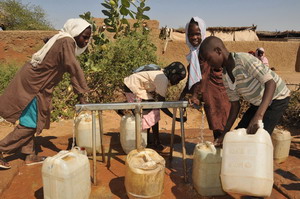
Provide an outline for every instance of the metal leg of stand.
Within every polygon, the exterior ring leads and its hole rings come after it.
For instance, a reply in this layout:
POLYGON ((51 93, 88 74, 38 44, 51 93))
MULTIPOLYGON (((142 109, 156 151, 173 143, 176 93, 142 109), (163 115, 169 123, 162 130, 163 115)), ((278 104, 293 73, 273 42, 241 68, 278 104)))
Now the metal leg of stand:
POLYGON ((135 122, 136 138, 136 148, 139 153, 140 151, 144 149, 143 148, 141 144, 141 138, 142 140, 141 135, 141 117, 142 109, 140 105, 137 105, 135 109, 135 122))
POLYGON ((183 166, 184 174, 184 179, 186 183, 187 181, 187 173, 186 158, 186 154, 185 139, 184 125, 183 116, 183 108, 180 108, 180 117, 181 133, 182 149, 183 166))
POLYGON ((170 149, 170 154, 169 159, 172 159, 173 157, 174 140, 175 128, 176 120, 176 116, 177 108, 173 108, 173 114, 172 125, 171 134, 170 149))
POLYGON ((97 183, 97 176, 96 159, 96 120, 95 111, 92 111, 92 136, 93 140, 92 144, 93 152, 93 184, 96 185, 97 183))
POLYGON ((107 162, 106 161, 105 156, 105 149, 103 143, 103 122, 102 111, 98 111, 99 118, 99 122, 100 136, 100 142, 101 146, 102 158, 103 163, 107 162))

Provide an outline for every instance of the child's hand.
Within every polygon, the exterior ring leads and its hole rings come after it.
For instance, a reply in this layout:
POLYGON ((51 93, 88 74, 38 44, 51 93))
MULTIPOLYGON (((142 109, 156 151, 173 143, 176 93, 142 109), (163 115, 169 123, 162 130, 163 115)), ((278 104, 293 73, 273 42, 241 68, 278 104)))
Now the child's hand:
POLYGON ((247 134, 255 134, 257 131, 259 127, 258 122, 258 120, 252 120, 249 124, 247 128, 247 134))
POLYGON ((78 98, 79 103, 82 104, 87 104, 87 103, 83 95, 81 94, 79 94, 77 100, 78 98))
POLYGON ((200 105, 200 102, 198 98, 194 96, 193 96, 189 99, 189 103, 192 104, 200 105))

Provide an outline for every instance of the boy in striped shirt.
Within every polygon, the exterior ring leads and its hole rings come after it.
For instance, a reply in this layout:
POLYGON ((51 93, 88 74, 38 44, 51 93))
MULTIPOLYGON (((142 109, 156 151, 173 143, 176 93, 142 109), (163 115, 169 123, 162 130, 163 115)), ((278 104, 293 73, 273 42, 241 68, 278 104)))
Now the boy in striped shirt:
POLYGON ((243 116, 241 120, 236 128, 247 128, 247 134, 254 134, 259 127, 257 121, 262 120, 264 124, 264 128, 270 135, 279 121, 284 111, 288 105, 290 97, 290 91, 284 82, 275 72, 271 70, 255 57, 247 53, 234 53, 227 50, 222 40, 217 37, 212 36, 206 38, 202 43, 200 47, 200 59, 207 62, 212 67, 217 69, 222 67, 223 73, 223 80, 231 105, 230 113, 222 136, 214 143, 221 146, 225 135, 231 129, 238 115, 240 108, 240 104, 239 100, 241 96, 246 101, 250 103, 250 106, 243 116))

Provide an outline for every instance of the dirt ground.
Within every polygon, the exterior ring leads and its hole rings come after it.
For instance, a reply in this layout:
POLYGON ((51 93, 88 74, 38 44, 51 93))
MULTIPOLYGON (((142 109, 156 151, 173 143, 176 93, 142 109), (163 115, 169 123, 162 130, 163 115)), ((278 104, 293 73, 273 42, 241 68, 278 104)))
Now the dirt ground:
MULTIPOLYGON (((114 111, 105 111, 103 115, 104 125, 104 142, 106 158, 106 163, 102 163, 101 154, 97 159, 97 186, 93 185, 90 198, 111 199, 128 199, 124 185, 125 165, 125 155, 120 144, 119 129, 120 118, 114 111)), ((182 165, 180 127, 179 123, 176 124, 176 130, 174 152, 174 157, 171 162, 167 156, 164 156, 166 162, 164 192, 161 199, 185 199, 206 198, 200 196, 193 187, 191 178, 192 174, 192 155, 195 144, 199 142, 200 131, 201 129, 202 114, 196 110, 192 109, 188 109, 187 114, 189 120, 185 123, 187 158, 187 164, 188 182, 184 183, 182 165)), ((0 184, 0 198, 5 199, 43 199, 43 186, 41 169, 42 165, 26 166, 21 158, 20 154, 6 156, 12 165, 11 170, 0 170, 1 181, 0 184)), ((292 132, 294 136, 292 143, 290 155, 285 163, 274 166, 274 187, 271 195, 268 199, 275 199, 292 198, 296 199, 300 198, 299 184, 300 178, 300 153, 300 135, 294 135, 298 132, 292 132)), ((37 139, 37 148, 41 155, 52 156, 61 150, 70 149, 72 143, 73 123, 72 119, 53 123, 50 129, 43 132, 37 139)), ((161 113, 162 117, 160 124, 160 134, 163 145, 169 146, 170 142, 171 119, 161 113)), ((14 128, 1 122, 0 139, 1 139, 14 128)), ((205 120, 204 125, 204 139, 212 142, 212 135, 205 120)), ((233 199, 231 195, 212 197, 216 199, 233 199)), ((90 158, 91 177, 93 162, 90 158)))
MULTIPOLYGON (((119 139, 119 129, 120 117, 112 111, 104 111, 104 136, 106 163, 102 162, 101 156, 98 157, 97 166, 97 186, 92 186, 92 192, 90 198, 111 199, 128 199, 124 185, 125 163, 126 154, 122 150, 119 139)), ((174 156, 171 162, 165 155, 166 163, 164 192, 161 199, 192 199, 203 198, 193 188, 191 177, 192 173, 192 156, 195 145, 199 142, 201 118, 201 114, 195 110, 188 109, 188 120, 185 124, 186 136, 187 160, 188 183, 184 182, 183 178, 181 141, 179 124, 176 125, 175 147, 174 156)), ((23 158, 20 154, 6 156, 12 165, 11 170, 0 170, 0 199, 43 199, 43 189, 41 169, 41 165, 29 166, 24 165, 23 158)), ((300 198, 300 134, 299 129, 291 131, 293 138, 289 157, 283 164, 274 164, 274 187, 271 195, 268 199, 300 198)), ((52 31, 48 32, 17 32, 12 31, 7 34, 3 31, 0 35, 0 63, 16 63, 21 66, 27 59, 43 45, 42 39, 47 36, 57 33, 52 31)), ((37 147, 41 155, 52 156, 61 150, 70 149, 72 143, 73 123, 72 119, 63 121, 52 123, 50 129, 44 131, 37 139, 37 147)), ((184 42, 169 42, 167 50, 164 55, 161 53, 165 42, 158 39, 159 30, 157 28, 160 25, 155 23, 152 27, 157 29, 153 33, 157 38, 154 42, 158 48, 157 52, 161 63, 169 63, 173 61, 180 61, 187 65, 185 55, 189 52, 184 42)), ((160 123, 160 134, 163 144, 167 146, 170 144, 170 139, 171 119, 163 114, 160 123)), ((275 51, 273 47, 270 43, 254 43, 245 42, 237 47, 234 43, 228 44, 229 48, 234 50, 245 51, 253 50, 256 45, 261 44, 266 50, 275 51)), ((283 70, 276 71, 287 83, 296 84, 300 84, 300 72, 296 72, 279 68, 283 70)), ((0 122, 0 140, 11 131, 14 127, 0 122)), ((280 53, 286 53, 286 50, 277 45, 277 54, 272 55, 275 59, 269 59, 272 64, 282 60, 280 53)), ((205 121, 204 130, 204 139, 212 141, 212 134, 208 129, 207 123, 205 121)), ((296 54, 299 47, 299 43, 292 43, 284 47, 294 51, 290 54, 296 54)), ((220 197, 212 197, 216 199, 232 199, 232 196, 227 195, 220 197)), ((294 84, 289 87, 294 90, 294 84)), ((92 169, 92 160, 89 161, 92 169)))

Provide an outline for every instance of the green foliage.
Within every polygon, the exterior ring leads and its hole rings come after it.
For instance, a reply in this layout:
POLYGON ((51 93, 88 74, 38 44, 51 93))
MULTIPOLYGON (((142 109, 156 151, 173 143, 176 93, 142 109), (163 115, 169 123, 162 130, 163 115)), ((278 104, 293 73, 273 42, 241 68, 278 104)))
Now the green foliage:
POLYGON ((2 94, 4 90, 8 85, 10 81, 11 81, 15 74, 18 70, 19 68, 13 65, 2 66, 0 65, 0 94, 2 94))
POLYGON ((116 38, 122 33, 126 35, 131 33, 132 32, 132 28, 126 17, 130 16, 131 18, 136 20, 134 24, 133 23, 133 28, 135 31, 139 28, 145 28, 141 25, 143 21, 149 19, 149 17, 143 13, 150 10, 150 7, 146 6, 145 3, 146 0, 135 1, 140 4, 137 5, 133 0, 105 0, 101 5, 106 9, 101 11, 106 17, 104 21, 105 25, 108 27, 107 30, 109 32, 114 33, 114 38, 116 38), (136 10, 134 11, 130 9, 130 8, 131 4, 136 10))
MULTIPOLYGON (((289 102, 288 107, 285 111, 278 125, 282 126, 285 128, 291 127, 300 128, 300 83, 298 86, 298 89, 291 91, 291 97, 289 102)), ((240 109, 239 117, 241 118, 246 111, 249 107, 249 103, 241 99, 240 101, 241 103, 241 111, 240 109)))
POLYGON ((299 84, 297 89, 291 92, 291 96, 290 101, 288 107, 285 112, 280 122, 280 125, 287 127, 294 127, 300 129, 300 84, 299 84))
POLYGON ((96 51, 97 52, 101 51, 101 53, 95 54, 91 52, 81 57, 81 61, 82 65, 85 69, 86 75, 90 88, 98 94, 95 96, 92 95, 89 100, 93 102, 108 102, 115 101, 115 91, 122 87, 124 77, 125 77, 132 73, 133 69, 135 69, 142 65, 153 63, 157 63, 156 51, 156 47, 152 44, 147 35, 136 32, 127 36, 123 36, 119 38, 114 42, 111 42, 105 45, 105 50, 103 50, 103 45, 98 47, 101 49, 96 51))
MULTIPOLYGON (((101 27, 97 27, 90 12, 85 13, 79 16, 93 25, 93 33, 92 40, 89 46, 88 51, 80 56, 79 60, 84 71, 86 79, 91 91, 88 96, 88 102, 92 103, 109 102, 118 101, 116 95, 122 86, 124 77, 132 73, 133 69, 137 68, 142 65, 152 63, 157 63, 156 48, 153 43, 149 40, 148 33, 143 25, 145 19, 150 19, 143 13, 151 9, 145 5, 145 0, 135 1, 140 4, 138 6, 130 0, 105 0, 102 6, 106 9, 101 11, 107 16, 104 21, 108 29, 101 27), (126 18, 126 16, 136 19, 132 28, 126 18), (113 35, 113 39, 108 39, 107 32, 113 35), (130 10, 131 5, 135 7, 137 11, 130 10)), ((63 81, 55 88, 53 102, 52 121, 62 118, 69 118, 73 116, 74 105, 77 103, 76 96, 71 90, 69 86, 69 77, 65 75, 63 81)))
POLYGON ((63 77, 63 79, 55 88, 53 94, 54 96, 52 100, 52 104, 54 108, 51 113, 51 121, 56 121, 62 118, 64 119, 69 118, 73 115, 74 115, 74 107, 76 103, 78 103, 76 98, 77 96, 72 90, 72 86, 70 86, 70 75, 66 72, 63 77))
POLYGON ((20 1, 16 0, 4 0, 0 1, 0 24, 3 24, 4 28, 8 30, 46 30, 53 29, 51 24, 46 20, 46 16, 45 12, 41 7, 33 5, 28 4, 24 5, 20 1))

